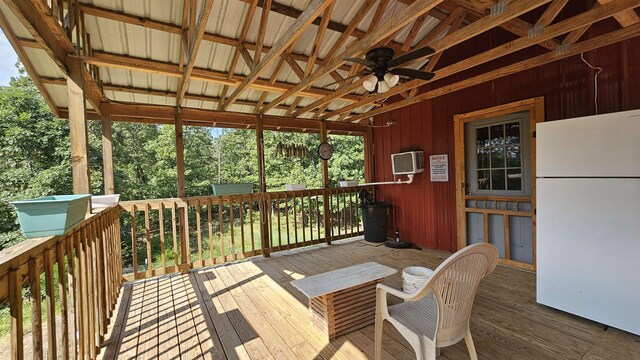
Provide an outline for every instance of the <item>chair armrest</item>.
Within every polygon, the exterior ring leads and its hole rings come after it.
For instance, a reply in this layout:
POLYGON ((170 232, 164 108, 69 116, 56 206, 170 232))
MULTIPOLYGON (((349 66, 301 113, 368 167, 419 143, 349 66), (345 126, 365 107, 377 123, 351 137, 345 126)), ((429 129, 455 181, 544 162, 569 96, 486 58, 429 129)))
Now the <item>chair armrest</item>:
POLYGON ((384 294, 382 295, 390 294, 405 300, 410 298, 412 294, 409 294, 389 286, 378 282, 377 287, 377 292, 381 292, 384 294))

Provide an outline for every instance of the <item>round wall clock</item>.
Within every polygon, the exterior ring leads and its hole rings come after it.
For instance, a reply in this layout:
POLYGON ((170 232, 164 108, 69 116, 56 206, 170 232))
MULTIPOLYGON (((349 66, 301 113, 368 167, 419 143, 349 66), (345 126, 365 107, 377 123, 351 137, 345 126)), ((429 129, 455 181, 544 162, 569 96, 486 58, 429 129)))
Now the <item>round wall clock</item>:
POLYGON ((321 159, 325 160, 329 160, 332 156, 334 151, 333 146, 327 142, 324 142, 319 145, 318 149, 318 153, 321 159))

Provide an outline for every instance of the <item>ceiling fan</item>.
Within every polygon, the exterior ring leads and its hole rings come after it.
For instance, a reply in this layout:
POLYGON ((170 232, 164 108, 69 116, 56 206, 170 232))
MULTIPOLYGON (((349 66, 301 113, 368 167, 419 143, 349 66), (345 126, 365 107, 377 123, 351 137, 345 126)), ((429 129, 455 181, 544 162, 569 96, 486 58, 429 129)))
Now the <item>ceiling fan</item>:
POLYGON ((358 58, 346 58, 344 60, 366 66, 369 69, 353 77, 361 77, 371 75, 363 82, 363 87, 368 91, 374 93, 384 93, 397 84, 399 80, 399 76, 405 76, 430 81, 435 75, 435 73, 407 68, 397 67, 410 61, 429 56, 435 53, 434 49, 427 46, 406 53, 394 58, 394 49, 387 47, 381 47, 372 49, 367 52, 364 59, 358 58))

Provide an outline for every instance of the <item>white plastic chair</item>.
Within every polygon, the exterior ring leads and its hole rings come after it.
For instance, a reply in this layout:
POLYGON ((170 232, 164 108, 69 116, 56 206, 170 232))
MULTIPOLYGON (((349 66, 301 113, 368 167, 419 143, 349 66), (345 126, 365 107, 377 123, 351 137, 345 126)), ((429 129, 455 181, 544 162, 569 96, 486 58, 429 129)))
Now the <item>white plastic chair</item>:
POLYGON ((406 293, 382 284, 377 284, 376 299, 375 344, 375 360, 381 360, 382 348, 383 324, 385 320, 391 323, 413 347, 418 360, 436 360, 438 348, 453 345, 464 338, 472 360, 478 360, 469 325, 469 321, 475 294, 481 279, 494 270, 499 257, 497 249, 493 245, 482 243, 465 247, 448 258, 439 266, 420 289, 412 293, 406 293), (387 293, 405 300, 405 302, 387 307, 387 293), (433 295, 426 296, 431 291, 433 295))

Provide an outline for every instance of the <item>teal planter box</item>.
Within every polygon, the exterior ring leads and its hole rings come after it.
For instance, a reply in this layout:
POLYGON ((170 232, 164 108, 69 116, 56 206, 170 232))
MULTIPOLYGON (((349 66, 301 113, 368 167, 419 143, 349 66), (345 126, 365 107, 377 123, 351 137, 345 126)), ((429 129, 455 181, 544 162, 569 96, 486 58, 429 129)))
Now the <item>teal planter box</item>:
POLYGON ((212 184, 213 195, 218 196, 227 195, 248 194, 253 193, 253 184, 249 183, 233 183, 231 184, 212 184))
POLYGON ((30 238, 51 236, 64 234, 71 227, 84 219, 87 211, 91 195, 56 195, 20 201, 11 202, 17 211, 20 224, 25 237, 30 238))

